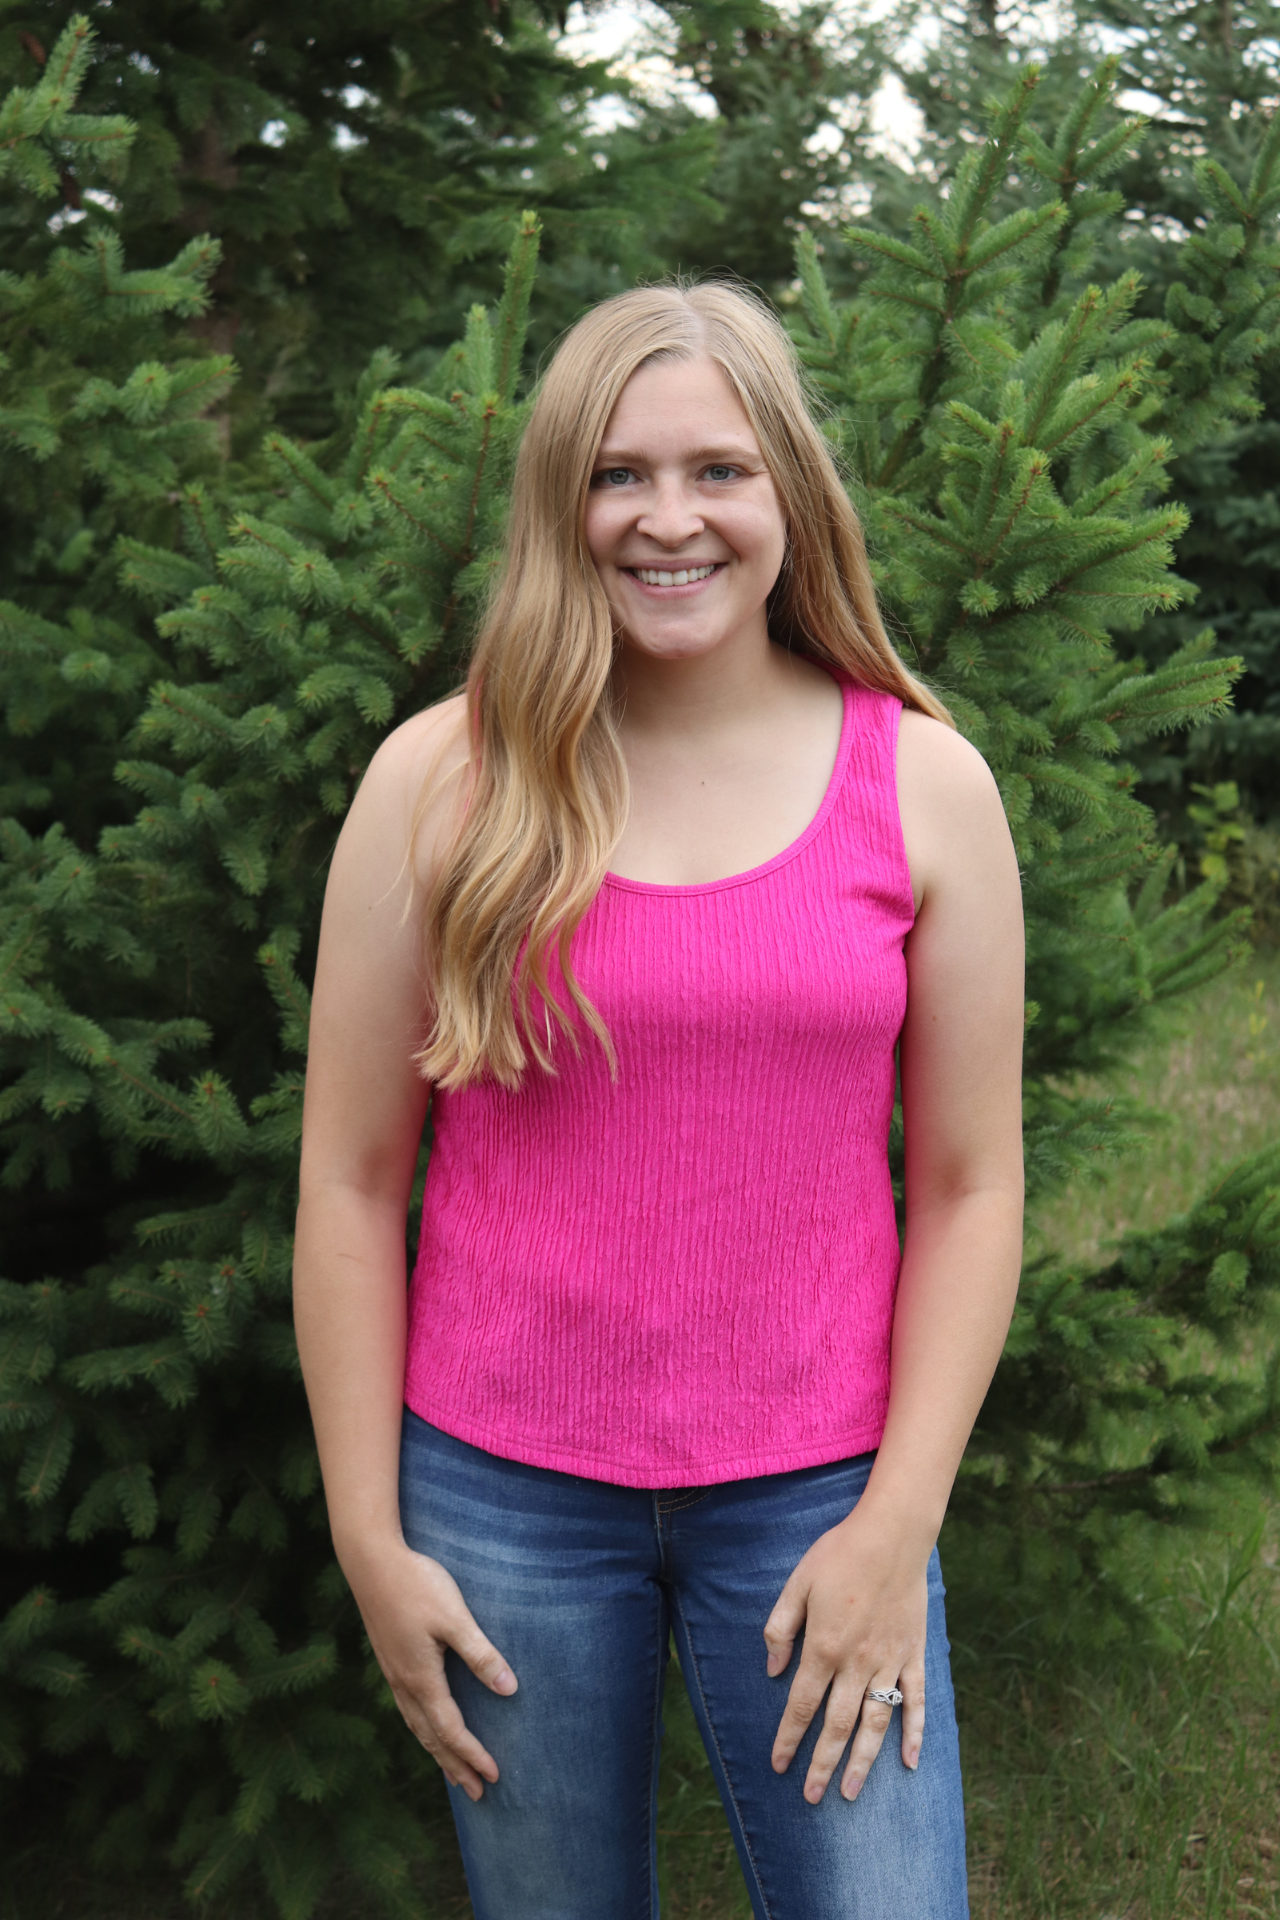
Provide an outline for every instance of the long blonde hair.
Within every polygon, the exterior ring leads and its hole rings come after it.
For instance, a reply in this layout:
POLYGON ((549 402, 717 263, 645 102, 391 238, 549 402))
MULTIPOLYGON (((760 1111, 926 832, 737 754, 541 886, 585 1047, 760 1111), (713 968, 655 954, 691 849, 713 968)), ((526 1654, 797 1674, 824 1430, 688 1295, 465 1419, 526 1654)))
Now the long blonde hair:
POLYGON ((721 369, 750 421, 778 495, 787 530, 786 557, 767 610, 773 640, 950 724, 946 708, 905 666, 884 631, 858 521, 824 439, 810 416, 793 347, 763 303, 733 286, 712 283, 642 288, 611 298, 588 313, 564 338, 544 377, 518 455, 503 568, 473 654, 465 693, 470 760, 465 806, 425 907, 425 944, 435 1017, 417 1061, 425 1076, 453 1089, 487 1074, 507 1087, 517 1087, 530 1056, 549 1072, 555 1030, 578 1046, 576 1013, 614 1061, 607 1030, 574 978, 569 941, 601 885, 629 804, 627 780, 609 688, 616 643, 611 612, 583 535, 590 478, 607 423, 627 379, 646 361, 709 359, 721 369), (553 959, 563 996, 550 983, 553 959))

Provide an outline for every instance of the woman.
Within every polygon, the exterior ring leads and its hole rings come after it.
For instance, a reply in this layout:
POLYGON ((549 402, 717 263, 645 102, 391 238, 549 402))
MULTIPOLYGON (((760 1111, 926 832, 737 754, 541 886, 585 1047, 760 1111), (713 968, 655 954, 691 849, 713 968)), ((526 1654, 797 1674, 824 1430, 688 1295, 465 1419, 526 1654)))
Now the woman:
POLYGON ((958 1753, 935 1541, 959 1459, 1006 1335, 1020 1262, 1021 916, 1015 858, 992 776, 885 638, 857 525, 776 322, 744 293, 715 285, 633 291, 595 309, 565 338, 543 384, 520 451, 504 567, 464 692, 399 727, 372 761, 336 848, 320 938, 307 1089, 296 1266, 297 1329, 338 1555, 405 1720, 445 1771, 478 1920, 625 1920, 657 1913, 653 1818, 663 1668, 672 1631, 757 1915, 786 1920, 954 1920, 967 1912, 958 1753), (404 1218, 429 1097, 434 1134, 417 1269, 406 1314, 404 1218), (906 1229, 901 1263, 886 1159, 898 1051, 905 1127, 906 1229))

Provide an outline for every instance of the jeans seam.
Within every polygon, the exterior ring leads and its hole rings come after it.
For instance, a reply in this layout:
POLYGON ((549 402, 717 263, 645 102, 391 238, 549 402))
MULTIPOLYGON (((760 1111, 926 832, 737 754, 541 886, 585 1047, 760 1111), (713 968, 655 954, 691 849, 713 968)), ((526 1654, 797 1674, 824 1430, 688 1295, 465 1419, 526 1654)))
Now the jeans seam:
POLYGON ((715 1747, 717 1757, 747 1857, 750 1862, 753 1879, 767 1920, 771 1920, 772 1908, 762 1883, 752 1844, 736 1795, 725 1756, 723 1752, 702 1681, 696 1651, 678 1594, 673 1592, 672 1603, 679 1613, 693 1671, 692 1676, 702 1703, 706 1724, 715 1747))
POLYGON ((656 1850, 656 1831, 658 1807, 658 1763, 661 1740, 661 1719, 665 1674, 662 1643, 664 1622, 667 1618, 661 1591, 655 1589, 658 1631, 653 1634, 652 1641, 655 1651, 655 1676, 653 1689, 649 1778, 646 1813, 648 1897, 649 1920, 659 1912, 656 1850))
POLYGON ((690 1495, 682 1496, 678 1495, 669 1502, 663 1502, 660 1496, 655 1497, 656 1512, 662 1516, 685 1511, 699 1503, 707 1497, 710 1489, 703 1488, 690 1495))

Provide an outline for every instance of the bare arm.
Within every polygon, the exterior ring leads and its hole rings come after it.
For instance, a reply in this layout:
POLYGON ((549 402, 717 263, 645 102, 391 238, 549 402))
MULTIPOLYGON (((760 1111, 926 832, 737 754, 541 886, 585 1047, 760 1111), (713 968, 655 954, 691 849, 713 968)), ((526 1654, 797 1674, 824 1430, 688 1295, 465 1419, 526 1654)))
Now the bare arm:
POLYGON ((1021 1108, 1024 958, 1021 900, 1016 860, 994 780, 964 741, 918 715, 905 713, 901 746, 904 830, 922 901, 908 945, 909 1002, 900 1050, 906 1157, 906 1233, 894 1324, 891 1401, 886 1429, 868 1493, 882 1506, 914 1514, 931 1543, 937 1537, 960 1458, 999 1358, 1011 1319, 1021 1263, 1023 1191, 1021 1108))
POLYGON ((1023 1001, 1023 933, 1016 861, 994 781, 976 753, 940 723, 904 712, 899 747, 899 798, 918 911, 907 945, 909 999, 900 1052, 906 1147, 906 1234, 893 1328, 890 1402, 885 1431, 866 1490, 850 1518, 814 1544, 784 1589, 765 1632, 771 1674, 784 1670, 801 1624, 807 1623, 804 1651, 775 1743, 774 1766, 787 1767, 829 1684, 832 1694, 806 1782, 806 1797, 819 1800, 862 1713, 841 1790, 853 1798, 879 1749, 891 1715, 887 1705, 864 1701, 866 1687, 903 1688, 903 1761, 915 1766, 924 1727, 925 1572, 968 1435, 994 1372, 1011 1318, 1021 1260, 1022 1190, 1020 1080, 1023 1001))
MULTIPOLYGON (((323 1473, 335 1549, 359 1604, 376 1653, 410 1726, 454 1780, 475 1797, 497 1766, 465 1728, 444 1682, 444 1646, 453 1646, 500 1693, 515 1689, 501 1657, 482 1636, 446 1570, 407 1547, 401 1534, 397 1492, 406 1338, 405 1219, 429 1092, 411 1058, 422 1037, 425 1002, 416 909, 406 917, 412 876, 406 861, 414 804, 424 781, 460 759, 458 703, 451 702, 406 724, 384 744, 365 776, 336 848, 326 893, 312 1007, 294 1272, 295 1326, 323 1473)), ((443 789, 414 850, 418 879, 428 882, 457 783, 443 789)))

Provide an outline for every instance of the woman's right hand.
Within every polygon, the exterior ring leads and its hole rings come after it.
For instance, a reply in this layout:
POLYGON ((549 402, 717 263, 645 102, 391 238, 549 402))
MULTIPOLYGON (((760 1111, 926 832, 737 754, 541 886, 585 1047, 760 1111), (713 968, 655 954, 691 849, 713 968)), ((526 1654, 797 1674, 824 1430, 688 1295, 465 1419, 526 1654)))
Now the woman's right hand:
POLYGON ((452 1648, 482 1683, 501 1696, 515 1693, 518 1684, 503 1657, 480 1630, 451 1574, 440 1564, 402 1544, 394 1550, 382 1551, 348 1576, 378 1663, 409 1728, 441 1767, 450 1783, 461 1787, 473 1801, 480 1799, 485 1781, 496 1783, 500 1773, 494 1759, 469 1731, 447 1685, 445 1651, 452 1648))

